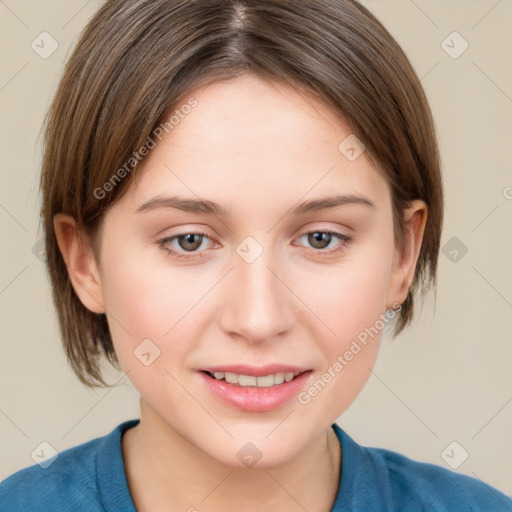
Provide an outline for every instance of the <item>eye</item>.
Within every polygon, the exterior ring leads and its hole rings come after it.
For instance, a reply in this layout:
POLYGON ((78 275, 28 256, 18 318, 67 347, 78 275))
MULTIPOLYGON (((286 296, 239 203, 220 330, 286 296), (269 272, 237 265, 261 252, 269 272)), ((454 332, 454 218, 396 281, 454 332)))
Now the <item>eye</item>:
POLYGON ((177 258, 188 258, 194 255, 203 244, 204 240, 209 238, 207 234, 202 232, 190 232, 186 233, 182 233, 169 237, 167 237, 159 241, 160 247, 177 258), (178 248, 176 245, 172 246, 173 241, 178 243, 178 248), (192 255, 187 255, 188 252, 192 255))
POLYGON ((318 230, 306 233, 299 238, 299 239, 307 237, 307 243, 311 245, 315 250, 314 252, 321 254, 330 254, 339 252, 345 249, 346 247, 353 238, 337 232, 327 230, 327 231, 318 230), (333 246, 331 242, 336 242, 338 239, 338 243, 333 246), (329 248, 329 251, 324 249, 329 248))
MULTIPOLYGON (((195 253, 204 252, 198 250, 204 245, 203 242, 210 239, 206 233, 202 232, 189 232, 174 235, 163 239, 158 242, 160 247, 177 259, 185 258, 202 257, 195 253)), ((299 239, 307 237, 307 241, 313 248, 315 253, 327 255, 343 251, 353 238, 338 232, 318 230, 305 233, 299 239), (331 245, 338 240, 337 244, 331 245)))

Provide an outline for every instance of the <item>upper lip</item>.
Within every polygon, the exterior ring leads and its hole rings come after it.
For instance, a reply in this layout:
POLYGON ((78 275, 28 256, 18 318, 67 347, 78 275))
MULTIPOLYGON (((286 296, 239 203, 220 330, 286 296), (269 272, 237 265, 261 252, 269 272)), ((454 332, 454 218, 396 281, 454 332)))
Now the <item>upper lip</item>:
POLYGON ((209 373, 220 372, 227 372, 241 375, 254 376, 263 376, 281 373, 293 373, 296 375, 312 369, 306 367, 281 364, 271 364, 263 366, 253 366, 241 364, 235 364, 233 365, 220 365, 201 368, 200 371, 211 372, 209 373))

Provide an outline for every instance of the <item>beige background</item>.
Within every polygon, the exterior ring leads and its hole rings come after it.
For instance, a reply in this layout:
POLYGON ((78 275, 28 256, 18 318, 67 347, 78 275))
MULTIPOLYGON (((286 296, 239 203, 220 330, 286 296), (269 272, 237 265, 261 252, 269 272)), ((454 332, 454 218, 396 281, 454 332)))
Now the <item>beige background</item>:
MULTIPOLYGON (((406 50, 424 84, 433 109, 441 143, 447 199, 443 245, 455 236, 469 251, 455 263, 441 253, 437 302, 434 314, 432 293, 424 305, 422 318, 395 340, 385 337, 375 372, 362 393, 338 422, 359 443, 393 449, 413 458, 449 467, 441 455, 452 441, 459 443, 449 460, 457 461, 464 448, 470 455, 457 471, 477 477, 512 495, 512 154, 512 0, 368 0, 364 3, 377 15, 406 50), (441 43, 455 30, 470 44, 467 50, 455 60, 445 52, 441 43)), ((125 376, 110 372, 113 389, 93 391, 83 387, 68 368, 61 347, 48 284, 43 265, 32 249, 41 236, 38 209, 39 130, 44 112, 57 85, 66 58, 82 27, 102 3, 98 1, 7 0, 0 2, 0 87, 1 131, 0 244, 1 250, 0 287, 1 341, 0 348, 0 479, 34 462, 30 454, 45 440, 59 451, 107 433, 120 422, 138 416, 138 395, 125 376), (58 49, 46 59, 41 58, 30 45, 45 30, 58 42, 58 49)), ((461 49, 462 39, 452 36, 447 41, 452 53, 461 49)))

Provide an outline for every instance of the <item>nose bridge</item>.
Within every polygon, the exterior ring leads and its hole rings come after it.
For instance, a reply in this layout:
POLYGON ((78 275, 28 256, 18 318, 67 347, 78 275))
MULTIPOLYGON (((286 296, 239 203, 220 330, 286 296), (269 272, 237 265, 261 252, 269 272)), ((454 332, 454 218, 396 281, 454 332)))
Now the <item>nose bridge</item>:
POLYGON ((249 236, 237 249, 234 271, 232 277, 234 284, 229 293, 228 307, 229 311, 227 323, 223 326, 227 331, 236 332, 248 340, 254 342, 271 338, 290 328, 292 319, 290 302, 292 295, 282 281, 287 281, 280 274, 281 265, 270 247, 264 247, 249 236))

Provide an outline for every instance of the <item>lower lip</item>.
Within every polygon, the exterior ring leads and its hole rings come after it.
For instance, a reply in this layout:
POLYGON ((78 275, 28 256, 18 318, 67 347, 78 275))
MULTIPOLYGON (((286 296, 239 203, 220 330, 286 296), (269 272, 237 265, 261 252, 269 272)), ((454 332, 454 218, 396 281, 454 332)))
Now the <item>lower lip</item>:
POLYGON ((297 376, 291 381, 269 387, 243 386, 229 383, 224 380, 218 380, 203 372, 198 373, 210 391, 218 397, 230 405, 240 410, 251 412, 262 412, 274 410, 290 400, 299 393, 311 376, 312 371, 307 371, 297 376))

